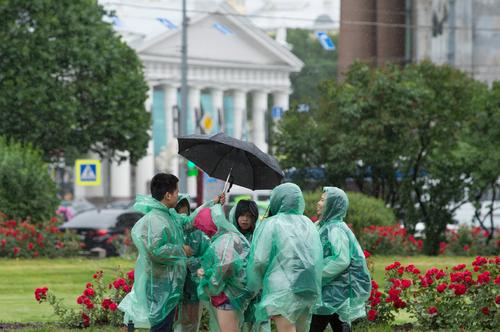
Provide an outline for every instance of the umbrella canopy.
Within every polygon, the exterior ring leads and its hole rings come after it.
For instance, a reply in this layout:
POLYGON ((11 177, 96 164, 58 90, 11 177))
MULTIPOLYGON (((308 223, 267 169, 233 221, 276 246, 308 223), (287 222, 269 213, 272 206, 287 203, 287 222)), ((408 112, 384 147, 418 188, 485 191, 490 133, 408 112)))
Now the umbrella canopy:
POLYGON ((191 135, 178 138, 179 154, 191 161, 211 177, 226 180, 230 172, 231 174, 230 181, 235 184, 254 190, 261 189, 271 189, 280 184, 284 175, 276 159, 263 152, 252 143, 239 140, 221 133, 209 136, 207 135, 191 135))

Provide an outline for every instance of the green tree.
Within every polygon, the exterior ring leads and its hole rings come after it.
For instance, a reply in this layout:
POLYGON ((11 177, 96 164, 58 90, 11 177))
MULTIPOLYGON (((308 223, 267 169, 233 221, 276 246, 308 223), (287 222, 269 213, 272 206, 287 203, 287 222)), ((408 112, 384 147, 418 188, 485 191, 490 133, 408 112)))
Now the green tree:
POLYGON ((0 92, 0 134, 21 142, 28 142, 43 152, 45 160, 63 156, 69 161, 77 155, 93 150, 102 157, 113 155, 123 157, 119 152, 128 151, 133 163, 145 154, 148 140, 149 116, 144 107, 147 88, 144 79, 141 63, 134 51, 125 44, 113 30, 110 24, 103 22, 104 11, 94 0, 74 1, 40 0, 35 1, 5 0, 0 2, 0 92))
POLYGON ((479 110, 484 109, 487 92, 486 86, 471 79, 466 74, 448 66, 436 66, 426 61, 402 69, 396 66, 374 69, 359 63, 352 66, 344 82, 328 81, 321 85, 322 100, 318 109, 312 111, 310 115, 314 120, 299 120, 296 112, 288 112, 280 124, 277 140, 277 150, 286 166, 304 163, 296 156, 314 156, 308 159, 317 166, 325 164, 329 183, 342 183, 350 177, 362 192, 381 198, 396 209, 410 231, 419 221, 425 223, 426 253, 436 254, 447 224, 451 223, 454 210, 466 200, 465 192, 470 171, 468 157, 459 151, 462 137, 479 110), (314 128, 303 129, 303 123, 312 123, 314 128), (303 147, 303 142, 308 142, 307 147, 303 147))
MULTIPOLYGON (((330 80, 335 78, 337 73, 337 64, 338 54, 337 50, 331 51, 324 50, 313 31, 302 29, 288 29, 287 34, 287 42, 292 45, 292 53, 304 62, 304 66, 300 72, 291 74, 291 80, 293 91, 290 97, 292 106, 301 103, 308 104, 313 108, 317 106, 320 96, 318 88, 319 83, 325 80, 330 80)), ((337 35, 329 35, 336 45, 337 35)))
POLYGON ((22 145, 19 143, 13 143, 9 144, 5 139, 0 136, 0 212, 4 213, 10 218, 20 220, 29 217, 35 222, 45 221, 54 216, 58 201, 56 194, 56 187, 50 176, 46 165, 43 161, 40 152, 27 145, 22 145))

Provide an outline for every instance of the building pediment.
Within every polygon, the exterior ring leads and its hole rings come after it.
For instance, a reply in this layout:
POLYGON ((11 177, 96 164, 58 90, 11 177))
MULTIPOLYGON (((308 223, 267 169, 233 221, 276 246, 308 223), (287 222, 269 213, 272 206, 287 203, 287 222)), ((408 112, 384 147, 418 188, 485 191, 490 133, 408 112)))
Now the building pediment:
MULTIPOLYGON (((267 67, 272 68, 280 67, 286 71, 299 71, 303 65, 302 61, 296 57, 287 49, 271 38, 265 33, 254 26, 250 21, 234 12, 229 6, 221 6, 217 11, 199 17, 191 22, 188 28, 188 59, 197 63, 206 61, 212 65, 217 64, 221 66, 249 66, 263 68, 267 67)), ((181 44, 182 34, 179 28, 159 35, 144 43, 136 49, 140 56, 168 61, 180 61, 181 53, 181 44)))

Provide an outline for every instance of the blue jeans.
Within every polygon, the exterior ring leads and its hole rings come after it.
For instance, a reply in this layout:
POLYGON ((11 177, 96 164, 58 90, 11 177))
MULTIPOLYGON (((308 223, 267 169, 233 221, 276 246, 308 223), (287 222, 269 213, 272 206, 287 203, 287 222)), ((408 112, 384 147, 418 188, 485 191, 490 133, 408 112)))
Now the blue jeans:
POLYGON ((173 325, 175 317, 176 309, 174 308, 166 317, 161 323, 151 327, 149 332, 169 332, 173 331, 173 325))

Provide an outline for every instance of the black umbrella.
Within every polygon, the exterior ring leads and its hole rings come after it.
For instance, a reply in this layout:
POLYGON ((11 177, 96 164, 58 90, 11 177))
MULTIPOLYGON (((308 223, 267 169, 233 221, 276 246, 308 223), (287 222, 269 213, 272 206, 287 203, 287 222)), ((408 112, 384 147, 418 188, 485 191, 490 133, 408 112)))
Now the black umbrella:
POLYGON ((271 189, 280 184, 284 175, 276 159, 265 153, 252 143, 233 138, 222 133, 212 135, 191 135, 178 138, 179 154, 183 156, 194 163, 207 174, 212 177, 227 181, 253 190, 262 189, 271 189))

